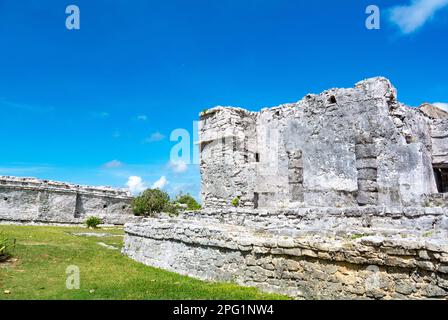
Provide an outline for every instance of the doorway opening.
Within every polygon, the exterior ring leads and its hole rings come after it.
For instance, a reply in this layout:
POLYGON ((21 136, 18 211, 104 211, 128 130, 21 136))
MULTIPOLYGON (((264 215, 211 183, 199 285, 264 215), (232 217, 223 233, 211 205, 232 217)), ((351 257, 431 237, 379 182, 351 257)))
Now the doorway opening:
POLYGON ((254 209, 258 209, 259 203, 259 193, 255 192, 254 195, 253 204, 254 202, 254 209))
POLYGON ((448 168, 434 168, 434 172, 437 188, 439 193, 448 193, 448 168))

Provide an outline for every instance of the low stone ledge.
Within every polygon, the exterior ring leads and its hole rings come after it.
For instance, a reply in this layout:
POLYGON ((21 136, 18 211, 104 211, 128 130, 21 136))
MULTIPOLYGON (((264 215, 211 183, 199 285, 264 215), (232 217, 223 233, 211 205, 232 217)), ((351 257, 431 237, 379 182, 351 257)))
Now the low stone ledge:
POLYGON ((277 229, 284 233, 288 232, 293 233, 297 230, 313 230, 332 229, 345 231, 349 225, 353 228, 361 228, 382 229, 386 232, 398 233, 402 230, 407 231, 418 230, 422 231, 433 230, 448 230, 448 208, 434 207, 385 207, 369 206, 367 207, 329 208, 308 208, 267 210, 258 210, 241 208, 221 209, 213 209, 209 208, 199 211, 182 213, 181 217, 200 220, 205 219, 219 223, 223 223, 269 229, 273 231, 277 229))
POLYGON ((202 279, 234 281, 244 285, 254 285, 267 291, 285 293, 297 298, 397 298, 404 290, 396 284, 402 282, 414 289, 404 296, 411 298, 432 298, 436 296, 446 298, 448 294, 448 240, 438 235, 427 237, 421 234, 398 235, 392 236, 357 234, 355 230, 347 230, 346 238, 330 233, 297 232, 294 236, 276 234, 265 230, 233 225, 219 224, 207 221, 192 221, 181 219, 150 219, 143 223, 126 225, 124 253, 140 262, 202 279), (372 279, 393 282, 385 288, 376 282, 377 287, 369 291, 365 284, 372 279), (336 282, 343 287, 335 291, 336 282), (355 283, 347 285, 348 280, 355 283))
MULTIPOLYGON (((48 217, 35 218, 33 217, 10 217, 4 218, 0 216, 0 224, 12 224, 35 225, 85 225, 87 217, 80 218, 48 217)), ((101 219, 103 225, 111 225, 122 226, 127 223, 140 223, 143 219, 139 217, 132 215, 106 215, 104 216, 95 216, 101 219)))
MULTIPOLYGON (((210 223, 205 225, 189 221, 175 220, 160 220, 156 219, 138 225, 132 224, 126 225, 125 232, 131 235, 160 240, 171 240, 183 242, 187 244, 198 244, 203 246, 218 247, 227 249, 248 251, 253 250, 279 255, 318 257, 318 253, 331 253, 328 260, 341 261, 362 264, 376 263, 378 257, 385 258, 390 255, 397 256, 415 257, 411 260, 406 259, 406 267, 416 267, 419 258, 417 251, 426 251, 438 254, 433 257, 434 264, 441 264, 440 257, 448 256, 448 241, 441 238, 426 239, 422 237, 418 238, 414 235, 410 238, 393 238, 376 235, 355 235, 356 239, 351 239, 348 232, 347 238, 342 238, 331 234, 323 235, 308 233, 298 233, 295 237, 272 234, 266 231, 254 230, 244 227, 229 225, 219 225, 210 223)), ((401 262, 396 264, 390 259, 390 266, 404 266, 401 262)))

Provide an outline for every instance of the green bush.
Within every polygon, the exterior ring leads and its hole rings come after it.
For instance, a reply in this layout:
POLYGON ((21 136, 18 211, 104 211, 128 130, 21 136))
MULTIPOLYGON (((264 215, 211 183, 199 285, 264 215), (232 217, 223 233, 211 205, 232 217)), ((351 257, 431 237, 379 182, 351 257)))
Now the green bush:
POLYGON ((239 206, 240 200, 240 196, 236 197, 231 201, 232 206, 237 207, 239 206))
POLYGON ((86 220, 86 224, 88 228, 97 228, 98 226, 98 225, 102 224, 102 220, 101 219, 97 217, 91 216, 86 220))
POLYGON ((178 215, 179 213, 179 207, 175 204, 177 203, 169 202, 164 208, 162 212, 167 213, 169 213, 171 215, 178 215))
POLYGON ((0 262, 5 260, 9 258, 11 255, 12 250, 16 247, 15 246, 16 240, 14 239, 9 238, 2 233, 0 233, 0 262))
POLYGON ((138 196, 133 199, 132 206, 133 211, 136 216, 153 216, 158 213, 164 212, 166 213, 177 214, 177 210, 176 206, 171 203, 169 195, 164 191, 157 189, 147 189, 142 193, 138 196))
POLYGON ((187 205, 187 210, 189 210, 194 211, 199 210, 202 208, 200 204, 189 194, 181 194, 177 195, 175 202, 176 203, 187 205))

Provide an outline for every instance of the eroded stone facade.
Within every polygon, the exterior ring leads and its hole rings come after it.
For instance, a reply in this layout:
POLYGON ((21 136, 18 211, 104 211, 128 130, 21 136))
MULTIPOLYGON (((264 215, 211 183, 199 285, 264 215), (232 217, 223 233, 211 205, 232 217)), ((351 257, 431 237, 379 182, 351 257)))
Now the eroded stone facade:
POLYGON ((261 207, 279 208, 284 207, 336 206, 341 207, 364 205, 395 206, 423 205, 428 195, 438 193, 433 167, 448 164, 448 120, 439 115, 435 120, 420 110, 408 107, 398 102, 396 89, 385 78, 374 78, 359 83, 352 89, 332 89, 318 95, 309 95, 297 103, 251 112, 238 108, 218 107, 202 113, 200 131, 201 153, 202 197, 205 207, 228 206, 234 198, 239 197, 241 206, 256 208, 261 207))

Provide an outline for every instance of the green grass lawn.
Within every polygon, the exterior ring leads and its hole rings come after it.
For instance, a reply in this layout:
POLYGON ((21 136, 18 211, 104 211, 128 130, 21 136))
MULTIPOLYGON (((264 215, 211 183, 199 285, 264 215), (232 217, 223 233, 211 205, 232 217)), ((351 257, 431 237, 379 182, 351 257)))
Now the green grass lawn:
POLYGON ((277 295, 261 293, 257 289, 243 287, 229 283, 214 283, 201 281, 137 263, 121 254, 119 250, 112 250, 99 245, 98 241, 121 249, 123 241, 123 228, 105 228, 94 231, 78 227, 9 226, 0 225, 0 232, 4 232, 7 236, 18 239, 13 258, 6 263, 0 263, 0 299, 121 299, 194 299, 281 299, 286 297, 277 295), (80 270, 80 290, 67 290, 66 285, 66 268, 71 265, 77 265, 80 270), (111 236, 98 238, 72 235, 73 232, 95 232, 112 234, 111 236))

